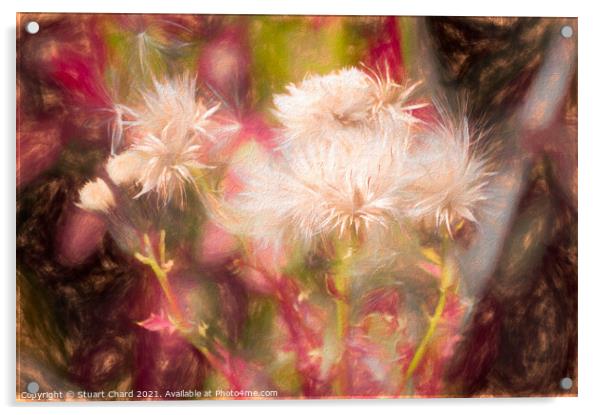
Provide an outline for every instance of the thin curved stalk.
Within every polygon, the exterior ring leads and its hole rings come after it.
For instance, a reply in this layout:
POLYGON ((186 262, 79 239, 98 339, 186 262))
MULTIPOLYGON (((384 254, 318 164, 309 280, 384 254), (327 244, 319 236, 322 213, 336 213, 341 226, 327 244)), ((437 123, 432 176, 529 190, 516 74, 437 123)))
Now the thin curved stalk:
POLYGON ((168 279, 169 272, 173 265, 173 261, 165 261, 165 231, 162 230, 160 234, 159 249, 159 261, 155 256, 149 236, 145 233, 144 238, 144 242, 146 255, 136 252, 134 255, 137 260, 150 267, 156 277, 168 303, 170 313, 173 317, 178 328, 185 325, 185 320, 172 289, 168 279))
POLYGON ((441 320, 446 303, 448 291, 453 279, 453 273, 452 269, 447 262, 447 258, 449 247, 449 238, 444 235, 441 262, 441 273, 439 289, 439 297, 433 314, 429 319, 429 325, 416 350, 410 363, 407 368, 402 380, 402 388, 406 387, 408 380, 412 377, 422 361, 426 353, 428 347, 432 339, 441 320))

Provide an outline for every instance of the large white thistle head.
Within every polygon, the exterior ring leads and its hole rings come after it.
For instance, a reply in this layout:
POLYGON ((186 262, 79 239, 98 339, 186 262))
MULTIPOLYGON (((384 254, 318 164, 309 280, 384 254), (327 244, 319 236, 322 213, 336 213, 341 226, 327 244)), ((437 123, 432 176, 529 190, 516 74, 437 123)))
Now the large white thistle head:
POLYGON ((208 106, 198 95, 195 78, 184 75, 160 82, 154 79, 152 89, 139 92, 142 98, 140 107, 128 108, 126 112, 130 118, 124 125, 133 138, 132 143, 125 151, 111 158, 107 164, 107 173, 116 184, 136 183, 140 188, 136 198, 154 191, 161 203, 166 204, 175 197, 182 205, 185 198, 185 189, 188 184, 194 185, 195 170, 212 168, 211 161, 211 148, 234 133, 238 126, 233 120, 218 116, 219 105, 208 106))
POLYGON ((208 107, 203 100, 197 98, 197 83, 194 77, 185 74, 161 82, 153 80, 153 89, 140 91, 143 105, 138 109, 132 111, 136 118, 128 124, 147 133, 159 136, 165 128, 169 129, 169 133, 179 137, 185 136, 192 132, 197 132, 206 136, 205 138, 211 138, 207 130, 211 117, 219 108, 219 104, 208 107))
POLYGON ((213 167, 200 161, 203 157, 202 147, 197 138, 192 136, 185 140, 171 136, 167 136, 165 129, 163 134, 159 137, 149 134, 131 148, 129 152, 138 157, 143 165, 136 180, 142 188, 135 197, 137 198, 151 191, 155 191, 161 200, 166 203, 175 195, 180 202, 185 201, 185 188, 188 183, 194 185, 194 171, 213 167))
POLYGON ((479 136, 472 137, 467 117, 455 122, 447 117, 440 123, 414 138, 412 147, 409 152, 408 165, 411 171, 412 179, 406 195, 407 215, 416 220, 425 220, 434 224, 438 228, 444 225, 448 233, 453 234, 453 225, 463 220, 478 224, 478 211, 482 210, 490 199, 492 194, 488 186, 493 173, 490 168, 491 162, 486 158, 475 153, 473 146, 479 142, 479 136))
POLYGON ((416 121, 409 111, 422 105, 408 106, 407 101, 416 86, 405 88, 393 81, 388 74, 382 76, 366 73, 356 68, 347 68, 322 76, 309 76, 297 85, 292 84, 287 87, 287 94, 274 95, 275 114, 284 127, 283 144, 298 145, 324 140, 335 140, 356 133, 363 133, 378 130, 385 134, 391 134, 390 130, 399 128, 400 123, 410 124, 416 121))
POLYGON ((287 153, 284 159, 260 164, 255 157, 250 160, 241 175, 245 181, 245 189, 232 203, 242 215, 243 231, 251 236, 274 243, 289 240, 310 244, 316 240, 333 236, 339 238, 349 235, 363 235, 378 227, 387 228, 403 218, 403 192, 406 185, 404 145, 401 140, 378 136, 368 137, 358 137, 354 140, 333 143, 325 141, 310 147, 297 148, 287 153))

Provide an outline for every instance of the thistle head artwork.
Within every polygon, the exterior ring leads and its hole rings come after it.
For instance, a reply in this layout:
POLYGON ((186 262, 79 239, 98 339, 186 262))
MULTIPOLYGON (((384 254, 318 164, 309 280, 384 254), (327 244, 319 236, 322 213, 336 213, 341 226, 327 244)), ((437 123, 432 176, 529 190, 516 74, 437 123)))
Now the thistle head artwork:
POLYGON ((17 130, 17 400, 122 400, 542 396, 577 394, 577 201, 576 19, 542 18, 347 17, 336 16, 84 15, 22 13, 18 15, 17 130), (40 25, 35 35, 24 28, 32 20, 40 25), (570 26, 574 37, 561 35, 570 26), (520 45, 522 54, 508 52, 520 45))

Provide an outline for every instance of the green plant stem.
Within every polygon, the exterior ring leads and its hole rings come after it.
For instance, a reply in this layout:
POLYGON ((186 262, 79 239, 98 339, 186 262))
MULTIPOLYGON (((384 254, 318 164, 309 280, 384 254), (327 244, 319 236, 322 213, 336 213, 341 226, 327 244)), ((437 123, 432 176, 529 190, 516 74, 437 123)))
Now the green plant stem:
POLYGON ((336 330, 340 352, 338 375, 335 381, 335 389, 339 395, 345 395, 348 389, 349 375, 349 371, 347 359, 347 350, 346 341, 348 336, 350 316, 350 307, 349 303, 350 287, 350 271, 351 261, 357 248, 358 242, 357 237, 354 236, 349 244, 344 247, 339 255, 339 261, 336 268, 334 276, 334 282, 337 292, 335 299, 336 311, 336 330))
MULTIPOLYGON (((338 337, 342 343, 348 331, 349 309, 349 304, 345 298, 336 299, 337 332, 338 337)), ((346 286, 347 284, 343 277, 338 276, 335 280, 335 284, 336 284, 341 296, 346 296, 348 291, 346 286)))
POLYGON ((448 266, 446 258, 449 248, 449 240, 447 236, 443 237, 443 254, 441 257, 441 274, 439 290, 439 297, 433 314, 430 318, 427 330, 422 338, 404 375, 402 381, 402 388, 405 388, 408 381, 414 374, 419 365, 422 361, 429 345, 441 320, 446 303, 447 296, 449 288, 453 279, 452 268, 448 266))
POLYGON ((155 257, 149 236, 145 234, 144 237, 145 249, 147 253, 146 256, 139 253, 135 253, 135 257, 142 263, 149 266, 156 277, 168 303, 170 312, 173 317, 178 328, 184 324, 185 320, 172 289, 168 279, 169 271, 172 265, 171 261, 166 263, 165 258, 165 232, 161 230, 159 245, 159 262, 155 257))

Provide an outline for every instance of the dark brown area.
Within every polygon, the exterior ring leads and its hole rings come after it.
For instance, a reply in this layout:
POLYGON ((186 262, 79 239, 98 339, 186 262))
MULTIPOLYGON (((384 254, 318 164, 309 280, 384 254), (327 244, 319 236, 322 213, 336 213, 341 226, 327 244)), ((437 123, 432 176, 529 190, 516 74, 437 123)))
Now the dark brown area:
MULTIPOLYGON (((477 305, 459 354, 448 371, 449 379, 460 385, 455 392, 459 395, 480 395, 545 396, 577 393, 577 218, 576 189, 566 190, 562 183, 572 176, 572 171, 560 172, 548 155, 539 153, 533 157, 529 182, 522 198, 496 271, 477 305), (567 392, 560 387, 560 380, 566 377, 573 379, 573 387, 567 392)), ((436 56, 443 68, 441 75, 447 88, 465 93, 475 117, 506 123, 511 110, 521 103, 537 69, 541 64, 549 38, 558 28, 558 21, 540 18, 461 18, 434 17, 426 19, 436 56)), ((576 105, 577 81, 575 76, 560 118, 564 124, 576 125, 576 105)), ((560 154, 572 158, 569 147, 559 149, 560 154)), ((511 146, 512 142, 495 145, 511 146)))

